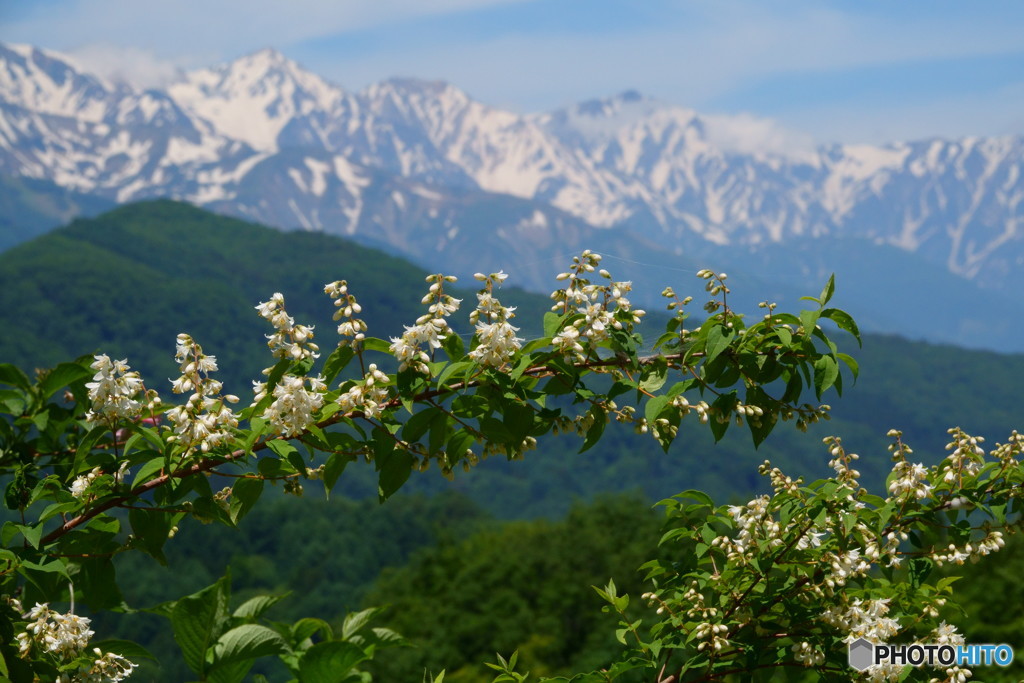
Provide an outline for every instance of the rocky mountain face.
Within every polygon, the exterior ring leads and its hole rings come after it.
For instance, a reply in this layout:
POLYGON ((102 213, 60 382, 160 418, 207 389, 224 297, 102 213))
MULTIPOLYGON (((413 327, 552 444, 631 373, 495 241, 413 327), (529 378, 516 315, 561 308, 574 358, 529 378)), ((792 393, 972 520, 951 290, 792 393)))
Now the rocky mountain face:
POLYGON ((929 140, 877 146, 842 145, 814 148, 746 117, 706 116, 629 92, 540 115, 522 115, 488 107, 447 83, 394 79, 353 94, 328 82, 270 49, 219 66, 187 73, 164 90, 138 90, 93 76, 65 56, 26 46, 0 45, 0 175, 37 179, 75 193, 120 202, 167 196, 279 227, 333 232, 391 248, 432 267, 471 273, 483 264, 514 270, 525 286, 542 289, 567 253, 596 243, 623 259, 686 272, 700 259, 753 270, 773 263, 765 281, 803 287, 838 267, 870 282, 894 274, 874 271, 895 250, 905 254, 900 269, 963 281, 964 303, 984 288, 990 300, 1013 310, 1015 292, 1024 286, 1024 138, 929 140))

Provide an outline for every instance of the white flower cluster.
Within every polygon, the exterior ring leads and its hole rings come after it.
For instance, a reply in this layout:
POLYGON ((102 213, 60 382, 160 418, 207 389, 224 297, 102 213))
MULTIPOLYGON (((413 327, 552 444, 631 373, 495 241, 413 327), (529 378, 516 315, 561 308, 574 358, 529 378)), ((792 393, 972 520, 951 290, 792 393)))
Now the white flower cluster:
POLYGON ((470 320, 476 327, 477 346, 468 354, 475 362, 486 367, 499 368, 511 359, 520 348, 523 340, 515 335, 519 328, 513 326, 507 321, 514 316, 514 308, 505 307, 492 295, 495 284, 499 286, 508 277, 504 272, 488 274, 476 273, 474 277, 486 285, 477 293, 478 305, 470 315, 470 320))
POLYGON ((380 414, 389 398, 389 394, 385 385, 390 381, 387 375, 378 369, 375 364, 370 364, 362 384, 357 384, 338 396, 337 402, 345 412, 360 411, 368 418, 373 418, 380 414))
POLYGON ((271 335, 267 335, 268 345, 275 358, 289 358, 296 361, 312 357, 318 357, 319 348, 312 340, 314 336, 312 327, 294 323, 294 319, 286 313, 284 296, 280 293, 274 293, 269 301, 261 303, 255 307, 261 316, 272 324, 276 331, 271 335))
POLYGON ((177 336, 175 360, 179 363, 180 376, 172 382, 172 392, 179 394, 192 392, 185 404, 171 409, 167 414, 175 432, 171 439, 184 446, 188 455, 197 447, 205 453, 231 439, 232 430, 238 426, 238 417, 226 404, 239 402, 238 397, 230 394, 221 397, 222 383, 208 376, 218 369, 215 356, 204 355, 201 347, 189 335, 182 333, 177 336))
POLYGON ((948 432, 953 436, 953 440, 946 445, 946 449, 952 451, 943 461, 940 465, 940 474, 943 483, 949 484, 958 483, 965 477, 975 476, 980 472, 984 459, 985 452, 979 444, 985 441, 982 437, 973 437, 966 434, 961 429, 952 429, 948 432))
MULTIPOLYGON (((265 411, 264 416, 277 433, 290 437, 298 435, 314 422, 314 412, 322 408, 327 387, 322 377, 304 377, 285 374, 274 387, 272 394, 275 399, 265 411), (309 388, 305 388, 308 380, 309 388)), ((266 383, 254 382, 255 396, 254 403, 261 401, 266 395, 266 383)))
POLYGON ((349 293, 346 281, 342 280, 326 284, 323 291, 329 295, 338 309, 333 316, 334 321, 346 319, 338 325, 338 334, 343 337, 338 346, 345 346, 350 343, 349 338, 353 341, 358 342, 364 339, 367 328, 365 321, 356 317, 361 311, 361 306, 353 295, 349 293))
MULTIPOLYGON (((38 648, 66 663, 78 657, 85 649, 94 633, 90 628, 90 619, 70 613, 62 614, 49 608, 48 603, 38 603, 22 617, 30 621, 25 630, 16 636, 19 648, 19 655, 24 658, 31 656, 34 649, 38 648)), ((129 677, 136 667, 134 663, 119 655, 112 653, 104 653, 98 648, 94 648, 95 659, 87 671, 80 671, 72 675, 65 671, 60 680, 72 683, 119 683, 129 677)), ((9 603, 18 611, 23 610, 17 599, 8 598, 9 603)))
POLYGON ((852 548, 847 551, 839 554, 827 553, 831 555, 830 564, 831 571, 825 580, 825 584, 831 588, 838 586, 844 586, 849 579, 864 576, 871 568, 871 564, 863 557, 860 549, 852 548))
POLYGON ((95 633, 90 628, 90 619, 70 613, 64 615, 49 608, 48 603, 38 603, 22 617, 30 621, 25 631, 17 635, 20 656, 25 657, 37 646, 48 652, 61 657, 75 657, 88 645, 89 638, 95 633))
POLYGON ((726 509, 740 531, 735 538, 720 536, 714 539, 711 545, 721 547, 727 554, 729 560, 745 561, 747 554, 755 550, 757 540, 768 540, 771 547, 776 547, 782 545, 781 533, 782 529, 778 522, 768 512, 769 496, 759 496, 746 504, 730 506, 726 509))
MULTIPOLYGON (((81 499, 85 498, 89 488, 103 473, 101 467, 95 467, 90 471, 75 478, 69 488, 72 495, 76 498, 81 499)), ((122 462, 119 468, 113 475, 113 480, 115 484, 121 483, 128 472, 129 463, 127 460, 122 462)))
POLYGON ((932 488, 926 482, 928 471, 923 464, 917 463, 913 464, 902 460, 895 464, 892 471, 895 476, 888 486, 888 490, 892 495, 897 497, 905 495, 919 499, 926 498, 931 492, 932 488))
POLYGON ((86 415, 86 419, 91 422, 103 420, 130 419, 139 415, 143 405, 135 398, 139 392, 144 390, 143 382, 138 373, 130 370, 126 360, 112 360, 106 355, 95 355, 95 360, 90 367, 96 371, 92 381, 85 384, 88 391, 88 396, 92 403, 91 409, 86 415))
POLYGON ((134 663, 120 655, 112 653, 102 653, 99 648, 94 648, 93 652, 97 657, 90 668, 81 679, 81 683, 119 683, 129 678, 136 667, 134 663))
POLYGON ((982 540, 972 543, 966 543, 961 549, 951 543, 944 552, 933 553, 932 558, 938 566, 947 563, 963 565, 966 560, 975 561, 981 557, 997 551, 1006 545, 1001 531, 990 531, 982 540))
POLYGON ((457 311, 461 301, 443 292, 444 283, 457 281, 455 277, 438 274, 426 276, 426 281, 431 283, 427 294, 420 303, 429 304, 428 313, 418 318, 414 326, 406 326, 404 334, 400 338, 392 337, 389 349, 400 363, 399 372, 409 368, 421 374, 430 374, 427 364, 432 358, 420 347, 424 345, 433 350, 439 348, 449 329, 446 317, 457 311))
POLYGON ((75 478, 70 486, 70 492, 76 498, 80 499, 84 498, 88 489, 92 484, 102 473, 101 468, 97 467, 87 473, 80 475, 75 478))
POLYGON ((628 325, 639 322, 645 311, 633 309, 626 295, 631 289, 631 282, 613 282, 609 271, 602 269, 597 273, 609 283, 602 285, 591 284, 586 275, 597 270, 602 256, 586 249, 580 256, 573 258, 573 265, 570 270, 559 274, 556 279, 569 281, 567 286, 552 293, 551 298, 557 302, 552 307, 553 311, 564 313, 579 313, 583 315, 558 332, 552 339, 552 345, 564 355, 582 361, 587 356, 582 341, 598 343, 609 338, 611 329, 621 330, 628 325), (627 316, 616 316, 620 312, 625 312, 627 316))
POLYGON ((809 642, 803 641, 794 644, 791 649, 794 655, 794 659, 808 667, 823 665, 825 661, 825 654, 818 649, 813 647, 809 642))

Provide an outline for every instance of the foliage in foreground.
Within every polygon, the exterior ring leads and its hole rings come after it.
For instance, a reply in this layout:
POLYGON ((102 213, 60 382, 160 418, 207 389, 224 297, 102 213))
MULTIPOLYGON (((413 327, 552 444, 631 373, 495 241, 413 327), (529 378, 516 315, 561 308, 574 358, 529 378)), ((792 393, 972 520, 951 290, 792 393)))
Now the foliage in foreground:
MULTIPOLYGON (((854 321, 829 305, 831 280, 810 310, 788 315, 766 301, 764 318, 750 325, 728 307, 726 275, 701 271, 709 297, 705 322, 688 330, 685 300, 666 289, 673 315, 652 356, 643 356, 627 283, 615 282, 586 251, 559 280, 565 282, 544 322, 544 337, 525 343, 510 322, 515 314, 495 298, 505 274, 478 275, 482 287, 470 319, 476 331, 467 347, 447 322, 461 304, 448 293, 453 277, 430 275, 425 314, 390 343, 370 337, 359 306, 344 280, 328 284, 342 341, 312 376, 319 350, 310 327, 294 322, 280 293, 256 308, 272 328, 268 344, 278 362, 265 370, 250 406, 235 412, 239 397, 222 392, 216 359, 187 334, 178 334, 175 357, 181 371, 171 390, 188 398, 169 406, 124 362, 107 358, 64 364, 31 381, 12 366, 0 366, 1 402, 10 419, 0 422, 7 505, 22 517, 3 526, 3 590, 7 593, 2 650, 6 675, 13 680, 123 680, 138 649, 122 642, 91 649, 88 621, 74 614, 75 601, 92 609, 124 609, 110 557, 134 549, 163 560, 163 547, 185 515, 234 526, 253 508, 269 480, 298 493, 304 480, 320 479, 329 492, 348 465, 362 459, 377 470, 381 500, 393 494, 414 471, 437 467, 447 478, 493 454, 517 460, 551 431, 576 432, 585 451, 598 442, 610 422, 627 423, 669 449, 684 420, 703 423, 720 439, 731 424, 746 425, 757 444, 781 421, 793 420, 799 429, 827 415, 828 407, 799 402, 806 391, 842 390, 841 363, 858 370, 818 323, 826 319, 857 336, 854 321), (210 482, 214 474, 235 483, 215 493, 210 482), (68 612, 47 606, 70 596, 68 612), (359 379, 340 379, 349 366, 357 368, 359 379)), ((950 581, 928 582, 930 565, 991 553, 1002 544, 999 528, 1018 511, 1021 442, 1017 434, 986 456, 974 440, 955 430, 951 455, 932 471, 909 461, 910 450, 897 439, 888 493, 884 498, 865 493, 839 440, 829 441, 835 477, 805 485, 765 463, 775 493, 744 505, 718 509, 700 492, 686 492, 667 505, 676 527, 664 539, 673 556, 647 565, 654 588, 643 596, 660 614, 648 630, 626 613, 629 600, 610 583, 598 592, 625 621, 617 636, 626 649, 609 669, 580 675, 577 680, 609 680, 638 672, 660 681, 705 680, 809 667, 823 680, 848 680, 843 642, 858 635, 880 642, 895 638, 958 639, 956 631, 942 620, 950 581)), ((241 682, 257 659, 276 656, 298 681, 363 680, 360 664, 401 639, 388 632, 359 633, 366 612, 338 637, 328 629, 261 621, 268 598, 229 611, 226 584, 216 584, 209 592, 160 605, 198 680, 241 682)), ((520 680, 512 659, 500 662, 498 680, 520 680)), ((901 672, 875 667, 865 674, 875 680, 895 679, 901 672)), ((959 681, 964 675, 954 667, 938 674, 959 681)))

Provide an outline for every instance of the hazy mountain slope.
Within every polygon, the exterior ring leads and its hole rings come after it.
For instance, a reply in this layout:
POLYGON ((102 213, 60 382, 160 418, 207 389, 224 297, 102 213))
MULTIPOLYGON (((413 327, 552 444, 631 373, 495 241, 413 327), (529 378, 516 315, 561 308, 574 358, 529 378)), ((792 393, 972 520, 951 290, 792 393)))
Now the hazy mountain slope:
MULTIPOLYGON (((275 225, 360 235, 411 254, 416 233, 430 228, 391 209, 392 221, 384 221, 383 188, 395 175, 446 197, 477 189, 479 199, 500 205, 504 194, 560 210, 582 222, 622 235, 624 229, 656 237, 670 249, 708 244, 757 246, 792 243, 826 235, 890 244, 990 289, 1015 292, 1023 285, 1024 245, 1022 238, 1024 141, 1020 138, 932 140, 878 146, 848 145, 813 148, 797 137, 746 117, 708 116, 629 93, 540 115, 520 115, 483 105, 450 84, 395 78, 354 94, 327 82, 274 51, 263 50, 230 63, 189 73, 165 90, 137 91, 90 76, 59 55, 23 46, 0 47, 0 172, 37 178, 120 201, 157 196, 171 196, 275 225)), ((489 227, 465 222, 451 227, 487 233, 489 227)))

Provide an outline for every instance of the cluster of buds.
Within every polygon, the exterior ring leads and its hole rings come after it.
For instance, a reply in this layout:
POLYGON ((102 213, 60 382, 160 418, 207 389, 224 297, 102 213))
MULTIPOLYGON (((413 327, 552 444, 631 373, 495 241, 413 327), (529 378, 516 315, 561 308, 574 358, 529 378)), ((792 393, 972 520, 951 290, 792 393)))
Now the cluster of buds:
POLYGON ((221 396, 222 383, 209 376, 218 369, 215 357, 204 354, 201 347, 188 334, 178 334, 175 358, 181 374, 172 384, 172 392, 179 394, 192 392, 184 405, 174 407, 166 414, 173 426, 174 434, 171 439, 184 446, 186 456, 197 447, 204 453, 228 441, 238 424, 238 417, 226 404, 239 402, 238 396, 229 394, 221 396))
POLYGON ((441 342, 450 330, 446 317, 457 311, 461 301, 444 292, 444 283, 456 281, 457 277, 438 274, 427 275, 426 280, 430 285, 428 292, 420 303, 429 304, 428 313, 418 318, 415 325, 405 327, 405 333, 399 338, 392 337, 389 349, 400 363, 399 372, 409 368, 421 374, 429 374, 429 368, 426 364, 432 359, 421 347, 425 345, 432 350, 441 347, 441 342))
POLYGON ((312 327, 294 323, 294 319, 286 313, 284 296, 280 293, 274 293, 269 301, 260 303, 255 308, 263 318, 270 322, 275 329, 275 333, 267 336, 268 346, 271 350, 274 357, 281 359, 291 359, 297 361, 307 358, 318 358, 319 347, 312 340, 314 336, 312 327))
POLYGON ((861 475, 859 471, 851 467, 852 462, 860 458, 856 453, 848 453, 843 446, 840 437, 828 436, 823 438, 823 443, 829 447, 829 452, 832 457, 828 464, 835 472, 835 480, 839 483, 844 484, 851 488, 859 487, 858 479, 861 475))
POLYGON ((125 360, 112 360, 106 355, 96 355, 90 367, 96 371, 92 381, 85 384, 88 391, 88 396, 91 402, 91 408, 86 415, 86 419, 91 422, 136 418, 141 413, 142 403, 135 397, 146 390, 138 372, 132 371, 125 360))
POLYGON ((339 325, 337 330, 342 339, 338 346, 346 346, 350 343, 362 341, 368 328, 366 322, 356 316, 362 311, 361 306, 356 300, 355 296, 349 293, 347 283, 344 279, 325 285, 324 292, 329 295, 337 309, 333 316, 334 321, 343 320, 339 325))
POLYGON ((523 340, 514 334, 519 330, 508 322, 514 315, 514 307, 510 308, 503 306, 498 299, 493 296, 493 287, 501 285, 507 277, 505 273, 500 272, 487 275, 480 273, 474 274, 475 279, 484 283, 484 287, 477 293, 478 303, 476 308, 470 315, 470 321, 476 328, 477 345, 468 355, 478 364, 486 367, 499 368, 509 361, 520 348, 523 340))
MULTIPOLYGON (((714 313, 724 308, 728 312, 725 301, 725 296, 731 292, 726 285, 725 282, 728 277, 726 273, 716 273, 709 269, 702 269, 697 272, 697 277, 706 281, 705 290, 712 298, 704 304, 704 309, 709 313, 714 313), (718 300, 713 297, 722 296, 722 300, 718 300)), ((731 323, 727 323, 727 326, 731 327, 731 323)))

